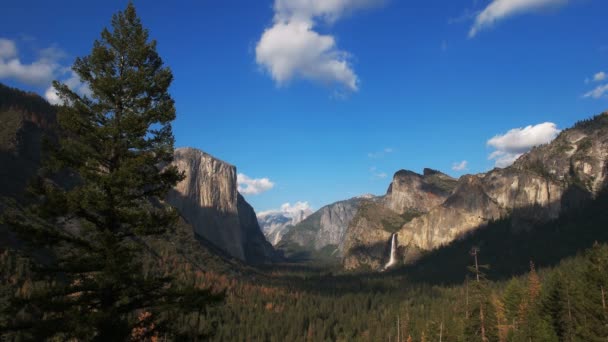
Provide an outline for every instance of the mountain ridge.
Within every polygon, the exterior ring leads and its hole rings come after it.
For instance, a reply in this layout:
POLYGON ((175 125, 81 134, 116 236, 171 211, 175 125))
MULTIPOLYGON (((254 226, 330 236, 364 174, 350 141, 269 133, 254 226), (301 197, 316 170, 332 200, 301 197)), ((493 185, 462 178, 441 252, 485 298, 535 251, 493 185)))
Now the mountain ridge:
MULTIPOLYGON (((439 205, 406 223, 397 232, 399 262, 404 263, 411 263, 416 261, 419 255, 446 245, 470 232, 486 225, 492 221, 510 217, 514 231, 531 228, 536 224, 556 219, 561 215, 593 198, 607 186, 608 164, 608 113, 605 112, 586 122, 583 128, 578 124, 561 132, 551 143, 536 147, 523 155, 511 166, 504 168, 496 168, 484 173, 462 176, 451 194, 439 205)), ((388 243, 385 235, 374 238, 377 233, 369 232, 359 233, 370 237, 352 247, 354 251, 388 243)), ((355 268, 359 266, 356 253, 350 260, 348 255, 344 262, 346 268, 355 268)), ((367 264, 378 265, 386 255, 376 252, 367 264)))

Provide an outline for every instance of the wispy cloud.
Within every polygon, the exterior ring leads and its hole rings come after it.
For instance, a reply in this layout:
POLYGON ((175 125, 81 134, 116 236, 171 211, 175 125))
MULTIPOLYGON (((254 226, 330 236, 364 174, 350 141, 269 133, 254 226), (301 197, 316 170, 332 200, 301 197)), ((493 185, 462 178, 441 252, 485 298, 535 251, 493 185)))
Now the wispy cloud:
POLYGON ((452 164, 452 170, 457 171, 463 171, 468 170, 468 161, 464 160, 460 162, 456 162, 452 164))
POLYGON ((315 31, 315 27, 320 20, 331 24, 346 14, 360 9, 367 8, 381 4, 385 0, 275 0, 273 25, 265 30, 256 46, 256 63, 268 72, 278 85, 284 85, 290 81, 298 78, 328 84, 336 84, 349 91, 357 91, 359 86, 359 80, 350 62, 350 53, 338 49, 334 36, 321 34, 315 31))
POLYGON ((604 84, 602 85, 598 85, 597 87, 583 95, 584 98, 595 98, 593 99, 607 98, 608 96, 608 84, 604 84))
POLYGON ((372 159, 377 159, 384 158, 385 156, 394 152, 394 149, 392 148, 384 148, 384 149, 380 151, 372 152, 368 153, 368 157, 372 159))
POLYGON ((240 172, 237 176, 238 190, 241 194, 246 195, 257 195, 270 190, 274 187, 274 183, 267 178, 261 178, 257 179, 251 178, 246 175, 240 172))
POLYGON ((555 123, 547 122, 536 125, 510 129, 507 133, 497 135, 487 141, 487 145, 496 149, 489 155, 488 159, 495 160, 495 167, 505 167, 510 165, 524 153, 529 151, 532 147, 548 143, 555 139, 560 132, 555 123))
POLYGON ((604 72, 603 71, 599 71, 590 78, 589 77, 585 79, 585 83, 587 84, 593 82, 600 82, 606 80, 608 75, 604 72))
POLYGON ((570 0, 493 0, 489 5, 478 14, 476 15, 474 23, 469 32, 469 37, 472 38, 477 35, 480 31, 488 28, 492 26, 497 22, 503 19, 513 16, 529 12, 558 6, 566 4, 570 0))
POLYGON ((606 73, 602 71, 601 71, 597 73, 593 76, 593 81, 597 82, 604 81, 607 77, 606 73))
MULTIPOLYGON (((92 93, 90 89, 87 84, 83 83, 75 72, 70 70, 67 74, 70 75, 69 78, 60 81, 73 91, 80 95, 85 96, 91 97, 92 93)), ((54 87, 51 84, 46 90, 44 95, 49 103, 54 104, 59 104, 63 102, 59 97, 54 87)))
POLYGON ((25 63, 21 61, 15 41, 3 38, 0 38, 0 79, 14 79, 25 84, 39 86, 49 84, 60 70, 62 66, 57 62, 60 57, 56 48, 51 50, 47 49, 41 50, 37 59, 30 63, 25 63))
POLYGON ((369 170, 372 175, 372 179, 384 179, 388 177, 388 175, 387 173, 380 170, 375 166, 371 166, 369 170))
POLYGON ((37 51, 38 58, 32 63, 23 63, 19 56, 19 50, 15 41, 10 39, 0 38, 0 79, 13 79, 28 85, 39 86, 47 86, 44 96, 51 104, 59 104, 61 101, 53 87, 50 85, 51 81, 56 79, 67 85, 72 90, 81 95, 91 96, 90 90, 69 67, 62 65, 61 62, 67 55, 67 53, 55 45, 37 51))
POLYGON ((305 213, 307 215, 312 212, 312 208, 308 202, 304 201, 299 201, 292 204, 288 202, 281 205, 280 209, 275 209, 259 212, 257 216, 259 217, 263 217, 271 214, 275 214, 280 213, 288 217, 302 216, 301 213, 305 213))
POLYGON ((469 9, 465 9, 463 13, 456 17, 450 18, 448 20, 448 24, 456 24, 466 22, 475 18, 480 12, 481 11, 477 11, 469 9))

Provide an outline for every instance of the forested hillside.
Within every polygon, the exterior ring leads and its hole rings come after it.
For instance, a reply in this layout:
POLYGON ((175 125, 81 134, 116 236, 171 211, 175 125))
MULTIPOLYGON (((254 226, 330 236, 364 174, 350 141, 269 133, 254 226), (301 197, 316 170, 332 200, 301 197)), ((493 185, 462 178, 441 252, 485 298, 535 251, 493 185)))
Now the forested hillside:
MULTIPOLYGON (((519 153, 513 165, 456 179, 430 168, 421 174, 404 170, 396 172, 385 196, 365 195, 327 205, 309 216, 308 207, 285 221, 288 217, 271 217, 269 225, 282 231, 276 244, 286 254, 281 256, 263 236, 254 210, 242 194, 260 193, 275 186, 269 179, 250 179, 233 166, 194 148, 176 149, 172 125, 178 114, 170 91, 174 74, 157 53, 157 42, 150 37, 131 2, 124 11, 118 11, 93 45, 90 55, 77 58, 72 69, 87 92, 78 92, 58 81, 53 84, 59 103, 53 106, 39 95, 0 85, 0 341, 321 341, 460 342, 608 341, 608 111, 578 123, 569 129, 557 130, 549 142, 519 153)), ((367 156, 374 160, 394 151, 388 148, 367 156)), ((465 160, 453 166, 464 172, 465 160)))

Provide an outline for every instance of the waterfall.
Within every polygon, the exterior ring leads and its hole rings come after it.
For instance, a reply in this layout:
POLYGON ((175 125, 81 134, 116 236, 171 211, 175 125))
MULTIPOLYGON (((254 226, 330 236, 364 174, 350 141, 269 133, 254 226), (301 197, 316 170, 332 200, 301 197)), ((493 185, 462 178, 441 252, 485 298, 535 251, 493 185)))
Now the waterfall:
POLYGON ((397 248, 396 233, 393 233, 392 236, 391 240, 391 244, 390 257, 388 262, 384 267, 384 269, 387 269, 392 266, 396 263, 396 250, 397 248))

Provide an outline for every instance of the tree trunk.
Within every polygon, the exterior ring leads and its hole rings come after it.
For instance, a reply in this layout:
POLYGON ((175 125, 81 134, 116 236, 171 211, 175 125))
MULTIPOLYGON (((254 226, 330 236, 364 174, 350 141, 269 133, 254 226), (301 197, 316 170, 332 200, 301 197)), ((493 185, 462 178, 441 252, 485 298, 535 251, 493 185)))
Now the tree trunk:
POLYGON ((601 286, 602 303, 602 308, 603 306, 604 311, 606 311, 606 306, 605 291, 603 286, 601 286))

